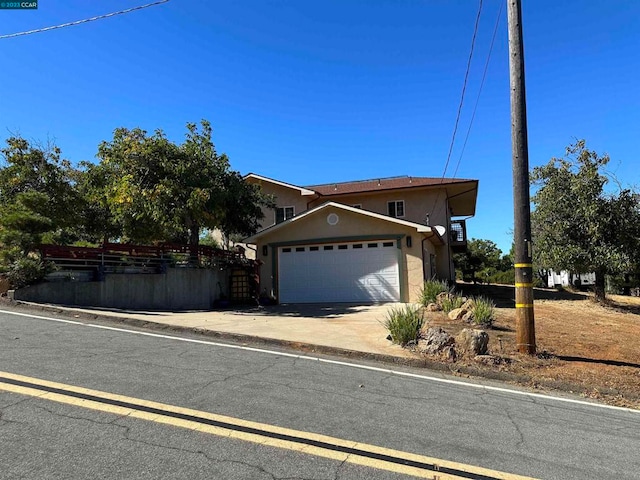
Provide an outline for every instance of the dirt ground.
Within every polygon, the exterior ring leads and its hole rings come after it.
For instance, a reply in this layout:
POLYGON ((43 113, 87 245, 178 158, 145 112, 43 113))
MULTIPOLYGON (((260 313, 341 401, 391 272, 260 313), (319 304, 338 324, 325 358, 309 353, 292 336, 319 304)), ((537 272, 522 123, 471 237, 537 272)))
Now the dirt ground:
MULTIPOLYGON (((457 288, 467 295, 483 295, 492 298, 496 304, 496 320, 492 329, 488 330, 490 336, 489 349, 491 354, 500 357, 501 362, 492 368, 527 377, 529 386, 545 389, 557 387, 592 398, 597 398, 615 405, 640 408, 640 298, 613 295, 609 296, 609 306, 603 306, 594 302, 591 294, 579 292, 560 292, 548 289, 536 289, 534 310, 537 350, 537 356, 520 355, 516 352, 514 295, 513 287, 459 284, 457 288)), ((442 312, 427 313, 428 325, 439 325, 453 335, 468 325, 458 321, 451 321, 442 312)))

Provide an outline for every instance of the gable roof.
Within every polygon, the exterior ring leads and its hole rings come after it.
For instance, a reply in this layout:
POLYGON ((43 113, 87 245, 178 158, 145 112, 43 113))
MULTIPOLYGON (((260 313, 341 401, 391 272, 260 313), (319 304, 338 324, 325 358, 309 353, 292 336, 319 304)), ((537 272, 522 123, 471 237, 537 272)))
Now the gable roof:
POLYGON ((305 187, 324 196, 340 195, 354 193, 361 193, 372 192, 403 188, 420 187, 442 186, 473 182, 477 182, 477 180, 461 179, 454 178, 398 176, 394 177, 324 184, 309 186, 305 187))
POLYGON ((249 173, 244 176, 245 180, 249 179, 253 179, 264 182, 270 183, 281 186, 287 188, 298 190, 302 196, 316 195, 316 192, 310 189, 287 183, 273 179, 263 176, 252 173, 249 173))
POLYGON ((410 227, 415 228, 417 232, 426 233, 433 233, 440 237, 440 233, 429 226, 412 222, 353 207, 340 203, 329 201, 291 218, 260 231, 253 235, 242 240, 245 243, 256 243, 256 240, 265 235, 273 232, 295 223, 326 208, 333 207, 358 214, 367 216, 388 222, 410 227))

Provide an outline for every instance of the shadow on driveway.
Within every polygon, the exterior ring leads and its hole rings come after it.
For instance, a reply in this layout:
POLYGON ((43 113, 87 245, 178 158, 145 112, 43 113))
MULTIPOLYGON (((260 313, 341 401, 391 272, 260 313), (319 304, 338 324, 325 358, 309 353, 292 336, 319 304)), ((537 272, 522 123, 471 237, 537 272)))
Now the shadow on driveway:
POLYGON ((376 304, 344 303, 339 303, 335 304, 287 304, 259 307, 236 307, 231 310, 241 313, 250 313, 254 315, 297 317, 326 318, 340 317, 348 314, 373 312, 378 313, 382 309, 386 307, 392 307, 395 303, 376 304))

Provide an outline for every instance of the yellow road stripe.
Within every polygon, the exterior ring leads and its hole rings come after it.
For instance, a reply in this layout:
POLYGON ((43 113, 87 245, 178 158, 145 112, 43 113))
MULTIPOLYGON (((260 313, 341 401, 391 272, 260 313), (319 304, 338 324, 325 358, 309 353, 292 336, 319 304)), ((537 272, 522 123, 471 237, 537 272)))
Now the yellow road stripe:
POLYGON ((532 263, 517 263, 513 266, 516 268, 525 268, 532 267, 532 263))
POLYGON ((525 287, 523 288, 529 287, 533 287, 533 283, 515 283, 515 287, 525 287))
MULTIPOLYGON (((300 452, 342 462, 346 462, 376 469, 436 480, 458 480, 466 477, 444 473, 440 471, 430 471, 409 465, 404 465, 347 452, 343 452, 283 439, 273 438, 254 433, 239 431, 198 422, 139 410, 133 408, 105 403, 98 400, 82 399, 60 393, 46 392, 35 388, 7 383, 0 378, 0 390, 113 414, 141 419, 248 442, 300 452)), ((164 411, 193 416, 243 427, 325 443, 333 445, 413 462, 436 465, 440 468, 447 468, 502 480, 535 480, 530 477, 526 477, 415 454, 308 432, 294 430, 176 406, 43 380, 0 371, 0 377, 83 395, 99 397, 105 401, 121 402, 164 411)))
POLYGON ((516 303, 515 307, 518 308, 533 308, 534 306, 534 304, 530 304, 520 303, 521 304, 516 303))

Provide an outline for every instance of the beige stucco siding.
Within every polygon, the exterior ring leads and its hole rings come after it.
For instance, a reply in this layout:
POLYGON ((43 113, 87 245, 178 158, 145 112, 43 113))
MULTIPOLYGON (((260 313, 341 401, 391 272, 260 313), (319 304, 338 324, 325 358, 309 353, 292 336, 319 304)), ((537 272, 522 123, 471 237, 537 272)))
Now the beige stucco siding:
MULTIPOLYGON (((441 191, 440 196, 434 189, 406 189, 402 191, 387 191, 362 194, 331 196, 330 200, 348 205, 361 205, 363 209, 386 215, 388 214, 388 202, 403 200, 405 207, 405 214, 402 219, 420 224, 425 224, 426 215, 429 214, 429 225, 441 225, 448 228, 448 204, 445 191, 441 191)), ((310 202, 310 209, 326 201, 327 196, 310 202)))
MULTIPOLYGON (((424 235, 417 232, 415 228, 398 224, 331 206, 322 209, 308 216, 297 219, 281 227, 276 227, 273 232, 265 232, 258 241, 258 259, 262 261, 261 272, 261 290, 265 290, 269 293, 277 291, 277 257, 277 246, 284 244, 350 242, 361 240, 386 239, 401 240, 400 263, 400 277, 402 300, 414 302, 419 298, 419 291, 423 284, 422 241, 424 235), (326 221, 329 214, 338 214, 339 220, 336 225, 331 225, 326 221), (407 236, 412 236, 411 247, 407 247, 407 236), (263 251, 264 245, 269 245, 266 257, 263 251)), ((427 239, 424 244, 431 244, 427 239)))
MULTIPOLYGON (((265 182, 249 177, 248 182, 260 185, 264 193, 274 196, 277 207, 294 207, 295 216, 307 210, 307 202, 314 197, 308 196, 302 196, 300 191, 296 189, 286 187, 269 182, 265 182)), ((261 222, 260 230, 275 224, 275 209, 262 208, 264 217, 261 222)))

